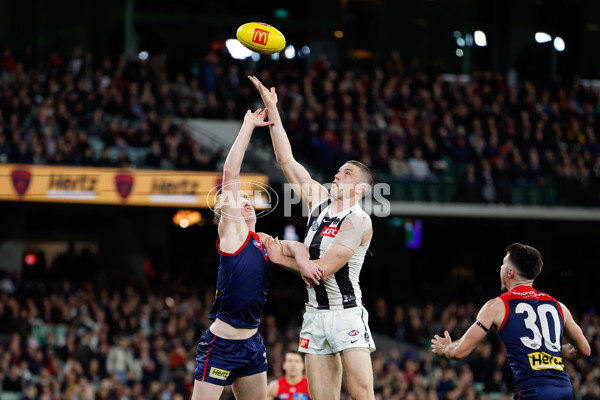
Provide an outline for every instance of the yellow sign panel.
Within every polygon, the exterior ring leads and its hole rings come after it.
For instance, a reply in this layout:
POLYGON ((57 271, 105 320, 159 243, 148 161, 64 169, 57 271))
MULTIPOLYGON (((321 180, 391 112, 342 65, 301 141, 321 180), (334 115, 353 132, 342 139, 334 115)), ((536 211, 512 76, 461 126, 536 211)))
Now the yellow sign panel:
MULTIPOLYGON (((150 170, 134 170, 82 167, 22 165, 0 164, 0 201, 53 202, 122 205, 184 207, 200 208, 213 207, 222 179, 222 172, 201 172, 150 170)), ((263 192, 268 184, 268 176, 261 174, 241 174, 241 189, 248 192, 254 192, 256 197, 261 197, 258 193, 263 192)))

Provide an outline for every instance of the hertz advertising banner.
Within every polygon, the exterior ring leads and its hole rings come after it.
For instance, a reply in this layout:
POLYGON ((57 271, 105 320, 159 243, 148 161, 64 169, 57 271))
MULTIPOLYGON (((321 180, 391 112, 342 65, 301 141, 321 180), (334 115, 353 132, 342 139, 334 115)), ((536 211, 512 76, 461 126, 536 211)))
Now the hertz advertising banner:
MULTIPOLYGON (((53 202, 145 206, 156 206, 206 208, 214 206, 223 173, 153 170, 126 170, 105 168, 0 164, 0 201, 53 202)), ((242 190, 252 193, 263 193, 268 184, 268 176, 260 174, 241 174, 242 190)))

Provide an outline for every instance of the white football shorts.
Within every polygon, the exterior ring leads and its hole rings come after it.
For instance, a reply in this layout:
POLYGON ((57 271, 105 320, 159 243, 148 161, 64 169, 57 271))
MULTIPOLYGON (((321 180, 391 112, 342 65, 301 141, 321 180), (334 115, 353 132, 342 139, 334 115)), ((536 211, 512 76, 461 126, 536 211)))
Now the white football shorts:
POLYGON ((376 348, 368 324, 368 311, 362 306, 345 309, 327 310, 319 310, 308 306, 305 312, 299 340, 299 352, 314 354, 333 354, 352 349, 367 349, 372 352, 376 348))

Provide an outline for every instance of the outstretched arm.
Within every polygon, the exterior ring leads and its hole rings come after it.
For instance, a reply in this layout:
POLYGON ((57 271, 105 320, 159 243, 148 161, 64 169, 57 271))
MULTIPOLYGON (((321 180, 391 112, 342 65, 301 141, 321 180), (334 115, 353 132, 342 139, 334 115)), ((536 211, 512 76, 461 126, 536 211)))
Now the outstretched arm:
POLYGON ((566 306, 559 302, 562 309, 565 321, 564 322, 564 338, 569 343, 562 345, 562 353, 564 358, 571 359, 576 359, 591 356, 591 348, 580 327, 575 322, 570 312, 566 306))
MULTIPOLYGON (((460 339, 453 342, 447 330, 445 330, 443 338, 436 334, 431 341, 431 351, 438 355, 446 357, 450 359, 460 359, 468 356, 487 335, 487 331, 475 322, 460 339)), ((476 320, 488 330, 494 325, 498 326, 498 321, 502 320, 505 310, 504 304, 500 298, 495 298, 487 302, 480 311, 476 320)))
MULTIPOLYGON (((240 187, 240 174, 242 162, 253 131, 255 127, 272 125, 273 122, 265 120, 268 114, 267 110, 258 109, 253 114, 249 109, 244 117, 244 121, 224 163, 222 184, 221 191, 221 217, 218 228, 221 244, 224 244, 224 239, 227 240, 231 234, 240 230, 245 224, 241 216, 241 208, 238 202, 240 187)), ((246 232, 243 236, 244 241, 246 232)))
POLYGON ((295 159, 277 107, 277 95, 274 88, 268 89, 254 76, 249 76, 249 78, 257 89, 265 105, 269 112, 269 120, 274 123, 270 127, 270 131, 276 158, 293 190, 308 205, 311 210, 328 196, 328 191, 321 185, 317 182, 313 180, 307 170, 299 163, 295 159))
POLYGON ((323 275, 323 271, 319 265, 313 261, 311 261, 307 247, 302 243, 294 241, 280 241, 276 238, 268 237, 265 243, 270 260, 274 263, 292 272, 300 274, 307 287, 310 287, 312 283, 319 286, 319 281, 323 275))

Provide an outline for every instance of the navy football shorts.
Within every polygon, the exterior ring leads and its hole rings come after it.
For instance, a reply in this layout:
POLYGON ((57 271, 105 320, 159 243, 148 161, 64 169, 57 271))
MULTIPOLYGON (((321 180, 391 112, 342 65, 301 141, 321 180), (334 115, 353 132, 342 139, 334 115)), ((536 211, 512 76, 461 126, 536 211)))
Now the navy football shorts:
POLYGON ((266 350, 259 332, 246 340, 233 340, 217 337, 208 329, 203 335, 197 346, 196 367, 194 375, 194 380, 203 381, 222 386, 230 385, 237 378, 257 374, 268 370, 266 350))
POLYGON ((536 387, 528 387, 517 391, 512 399, 516 400, 573 400, 573 390, 571 386, 555 386, 542 384, 536 387))

